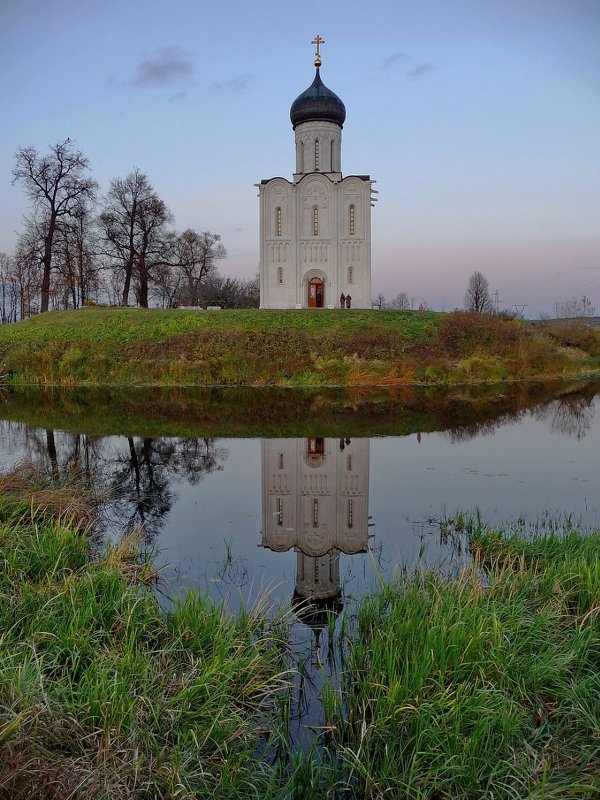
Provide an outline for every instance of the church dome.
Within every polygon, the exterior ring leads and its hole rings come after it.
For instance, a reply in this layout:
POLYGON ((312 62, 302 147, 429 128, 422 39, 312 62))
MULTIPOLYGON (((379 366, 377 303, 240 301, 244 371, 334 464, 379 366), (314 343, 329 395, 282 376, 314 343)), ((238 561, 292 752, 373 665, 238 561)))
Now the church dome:
POLYGON ((290 109, 290 118, 294 129, 301 123, 309 121, 327 121, 335 123, 342 127, 346 116, 346 110, 343 102, 338 96, 324 85, 320 77, 319 68, 317 68, 314 80, 310 87, 300 94, 293 103, 290 109))

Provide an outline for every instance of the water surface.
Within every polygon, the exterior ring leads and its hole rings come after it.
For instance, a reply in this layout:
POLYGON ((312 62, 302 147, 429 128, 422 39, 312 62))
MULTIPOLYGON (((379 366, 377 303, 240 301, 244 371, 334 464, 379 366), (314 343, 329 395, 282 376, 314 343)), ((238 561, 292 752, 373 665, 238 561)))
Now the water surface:
POLYGON ((573 385, 548 390, 525 388, 508 392, 473 390, 462 395, 408 392, 401 398, 255 392, 136 392, 126 395, 55 390, 8 393, 0 404, 0 459, 4 468, 26 457, 58 480, 76 473, 105 498, 102 521, 107 532, 140 527, 161 571, 160 591, 168 599, 193 586, 218 598, 226 595, 233 605, 268 589, 273 598, 298 603, 309 598, 333 609, 372 588, 378 572, 389 577, 398 566, 415 563, 450 564, 458 552, 441 539, 435 522, 477 509, 490 524, 546 523, 569 516, 585 527, 600 526, 598 480, 600 423, 598 387, 573 385))

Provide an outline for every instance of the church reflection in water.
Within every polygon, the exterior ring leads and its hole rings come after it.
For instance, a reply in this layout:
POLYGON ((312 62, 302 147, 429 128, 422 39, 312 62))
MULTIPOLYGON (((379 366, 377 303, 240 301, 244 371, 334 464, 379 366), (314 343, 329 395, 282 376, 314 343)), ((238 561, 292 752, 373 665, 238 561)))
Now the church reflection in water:
POLYGON ((367 552, 369 545, 369 518, 368 513, 370 444, 368 439, 309 438, 305 439, 263 439, 261 445, 262 481, 262 546, 276 552, 296 550, 296 577, 294 601, 299 617, 311 627, 320 627, 325 623, 329 612, 339 612, 342 607, 342 592, 340 582, 340 553, 351 555, 367 552))

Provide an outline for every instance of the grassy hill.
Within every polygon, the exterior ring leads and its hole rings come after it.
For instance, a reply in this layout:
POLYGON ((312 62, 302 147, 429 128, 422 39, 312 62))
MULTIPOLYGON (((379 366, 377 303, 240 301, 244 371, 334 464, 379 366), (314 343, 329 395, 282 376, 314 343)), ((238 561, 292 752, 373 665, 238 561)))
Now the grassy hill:
POLYGON ((6 383, 133 385, 366 386, 484 382, 592 374, 600 368, 600 331, 572 323, 572 331, 555 326, 542 329, 523 323, 482 314, 343 310, 313 311, 266 311, 250 310, 207 312, 94 307, 76 311, 48 313, 13 325, 0 326, 0 373, 6 383))

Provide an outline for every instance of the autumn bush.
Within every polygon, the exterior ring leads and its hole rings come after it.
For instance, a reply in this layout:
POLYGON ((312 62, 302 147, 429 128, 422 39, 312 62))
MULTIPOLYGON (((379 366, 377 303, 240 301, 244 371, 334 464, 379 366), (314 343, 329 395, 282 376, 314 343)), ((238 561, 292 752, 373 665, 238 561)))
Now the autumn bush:
POLYGON ((439 330, 439 339, 441 347, 450 357, 457 358, 469 357, 475 354, 483 353, 508 354, 515 351, 520 341, 528 335, 525 325, 517 321, 506 320, 494 315, 468 312, 455 312, 443 316, 439 330))
POLYGON ((565 346, 578 348, 595 358, 600 357, 600 329, 592 325, 586 320, 582 318, 553 322, 543 326, 543 330, 556 341, 565 346))

